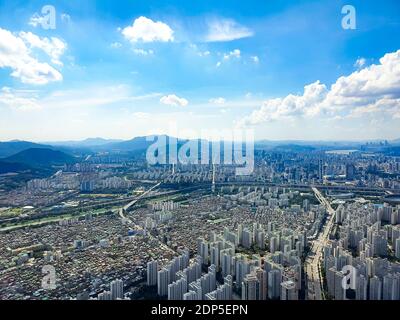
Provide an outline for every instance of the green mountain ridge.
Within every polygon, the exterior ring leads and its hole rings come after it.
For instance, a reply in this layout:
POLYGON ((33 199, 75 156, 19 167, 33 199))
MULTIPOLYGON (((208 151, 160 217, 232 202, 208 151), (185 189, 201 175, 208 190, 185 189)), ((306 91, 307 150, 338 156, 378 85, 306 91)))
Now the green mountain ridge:
POLYGON ((54 165, 62 165, 76 162, 75 158, 61 151, 54 150, 46 148, 31 148, 8 157, 2 160, 2 162, 26 165, 30 167, 48 167, 54 165))

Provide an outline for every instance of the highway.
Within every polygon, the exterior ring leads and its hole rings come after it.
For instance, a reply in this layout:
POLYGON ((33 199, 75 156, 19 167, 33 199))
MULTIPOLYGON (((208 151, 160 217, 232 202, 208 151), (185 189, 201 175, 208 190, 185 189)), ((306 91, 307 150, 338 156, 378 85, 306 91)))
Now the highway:
POLYGON ((333 185, 319 184, 315 185, 305 184, 283 183, 275 183, 264 181, 265 182, 255 181, 231 181, 229 182, 216 182, 216 187, 223 186, 239 185, 244 186, 262 186, 266 187, 270 186, 292 188, 304 189, 308 189, 313 186, 321 190, 328 190, 332 191, 339 192, 368 193, 378 193, 384 196, 386 192, 392 192, 396 193, 396 189, 389 188, 375 187, 365 187, 345 185, 333 185))
MULTIPOLYGON (((134 224, 134 222, 129 218, 125 215, 126 211, 131 207, 136 204, 139 200, 143 198, 149 193, 158 187, 163 183, 161 182, 158 183, 147 190, 142 194, 135 199, 133 200, 123 207, 119 209, 119 217, 120 215, 122 221, 127 223, 137 230, 144 230, 141 226, 134 224)), ((151 238, 151 239, 159 242, 161 247, 165 249, 166 251, 170 251, 172 253, 176 254, 178 253, 163 243, 149 232, 146 232, 147 236, 151 238)))
POLYGON ((127 218, 124 214, 128 209, 134 205, 141 199, 156 188, 160 186, 162 182, 160 182, 150 188, 123 207, 119 209, 119 214, 121 218, 129 223, 133 223, 132 222, 128 217, 127 218))
POLYGON ((325 223, 320 233, 318 238, 312 242, 310 252, 305 262, 305 271, 307 275, 307 300, 324 300, 323 291, 323 281, 321 273, 320 264, 322 258, 323 248, 328 242, 330 234, 334 225, 335 219, 335 210, 331 206, 329 202, 320 192, 316 187, 312 187, 312 189, 320 203, 326 208, 328 215, 325 223))

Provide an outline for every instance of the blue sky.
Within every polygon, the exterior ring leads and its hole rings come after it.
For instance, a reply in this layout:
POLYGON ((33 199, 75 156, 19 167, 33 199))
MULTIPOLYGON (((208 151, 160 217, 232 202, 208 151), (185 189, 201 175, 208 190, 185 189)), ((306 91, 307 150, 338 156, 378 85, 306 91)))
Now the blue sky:
POLYGON ((288 139, 325 140, 389 139, 400 137, 400 36, 400 4, 397 0, 367 1, 234 1, 130 1, 85 1, 79 4, 75 1, 0 1, 0 140, 21 139, 39 141, 79 139, 90 137, 124 138, 156 133, 168 133, 176 127, 180 136, 198 136, 201 130, 254 130, 256 138, 276 140, 288 139), (356 9, 356 30, 342 29, 342 6, 350 4, 356 9), (40 22, 44 5, 53 5, 56 13, 56 29, 44 29, 40 22))

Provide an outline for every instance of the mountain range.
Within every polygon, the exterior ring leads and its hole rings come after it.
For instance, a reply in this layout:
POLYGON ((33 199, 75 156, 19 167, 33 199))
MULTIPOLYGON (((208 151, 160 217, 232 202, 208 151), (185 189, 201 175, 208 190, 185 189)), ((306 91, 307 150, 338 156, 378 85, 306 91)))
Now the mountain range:
POLYGON ((8 157, 0 159, 0 174, 8 173, 13 172, 30 172, 40 170, 51 171, 53 166, 58 166, 66 164, 70 164, 76 162, 76 159, 72 156, 68 154, 61 151, 55 150, 48 148, 29 148, 8 157))
POLYGON ((15 141, 1 142, 0 143, 0 158, 5 158, 22 151, 32 148, 54 148, 50 145, 48 145, 30 142, 26 141, 22 141, 14 140, 15 141))
POLYGON ((96 138, 89 138, 79 141, 66 141, 46 142, 46 144, 54 146, 71 147, 86 147, 84 148, 91 147, 96 147, 108 144, 115 143, 123 142, 123 140, 115 139, 106 139, 98 137, 96 138))
MULTIPOLYGON (((37 143, 26 141, 18 141, 0 142, 0 161, 12 162, 33 165, 49 165, 53 163, 69 162, 74 158, 70 155, 83 155, 98 152, 115 152, 128 153, 143 152, 155 141, 143 135, 142 137, 136 137, 130 140, 121 140, 97 138, 91 138, 80 141, 50 142, 42 143, 37 143), (59 151, 51 154, 46 150, 59 151), (27 150, 29 150, 28 153, 17 154, 27 150), (46 156, 50 156, 47 164, 46 156), (37 149, 43 149, 40 151, 33 151, 37 149)), ((367 141, 292 141, 294 140, 280 141, 261 140, 255 142, 255 149, 262 150, 289 151, 300 151, 323 150, 342 149, 351 148, 358 149, 367 141)), ((391 147, 400 146, 400 138, 389 142, 391 147)), ((184 139, 178 139, 178 147, 189 140, 184 139)), ((164 135, 159 137, 170 138, 164 135)))
POLYGON ((62 165, 75 162, 74 157, 65 153, 61 151, 44 148, 30 148, 17 153, 13 155, 2 160, 2 162, 19 164, 26 165, 32 167, 47 167, 55 165, 62 165))

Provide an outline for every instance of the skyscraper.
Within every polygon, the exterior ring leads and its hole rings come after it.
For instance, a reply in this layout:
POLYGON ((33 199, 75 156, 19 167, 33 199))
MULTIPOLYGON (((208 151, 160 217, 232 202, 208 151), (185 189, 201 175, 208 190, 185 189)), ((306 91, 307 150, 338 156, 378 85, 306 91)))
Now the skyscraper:
POLYGON ((296 289, 296 285, 293 281, 289 280, 288 281, 282 282, 281 285, 281 300, 298 300, 298 290, 296 289))
POLYGON ((346 179, 351 180, 354 178, 355 172, 355 166, 352 164, 346 164, 346 179))
POLYGON ((247 229, 244 229, 242 232, 242 243, 243 247, 248 248, 250 248, 252 244, 253 236, 251 231, 247 229))
POLYGON ((198 296, 196 292, 194 291, 190 291, 186 293, 183 296, 183 300, 198 300, 198 296))
POLYGON ((323 179, 323 174, 324 176, 323 168, 324 168, 322 159, 319 159, 318 164, 318 177, 319 181, 321 181, 322 183, 323 179))
POLYGON ((367 295, 368 279, 363 275, 360 275, 357 280, 356 285, 356 300, 367 300, 368 296, 367 295))
POLYGON ((183 300, 185 292, 186 294, 187 292, 188 286, 186 277, 184 276, 182 277, 176 281, 168 285, 168 300, 183 300))
POLYGON ((263 251, 265 248, 265 235, 264 231, 260 230, 257 233, 257 244, 258 248, 262 249, 263 251))
POLYGON ((159 296, 166 296, 168 293, 168 286, 171 280, 170 279, 170 271, 166 268, 164 268, 157 272, 157 281, 158 289, 157 291, 159 296))
POLYGON ((266 300, 267 298, 267 272, 260 267, 257 267, 254 272, 259 282, 259 292, 258 296, 259 300, 266 300))
POLYGON ((381 300, 382 298, 382 282, 377 276, 373 276, 375 277, 370 278, 370 286, 369 299, 372 300, 381 300))
POLYGON ((111 297, 111 292, 109 291, 103 291, 103 292, 98 294, 98 300, 112 300, 111 297))
POLYGON ((153 286, 157 284, 157 272, 158 264, 156 260, 147 263, 147 285, 149 286, 153 286))
POLYGON ((395 254, 396 258, 400 259, 400 238, 398 238, 397 240, 396 238, 395 245, 395 254))
POLYGON ((123 281, 119 279, 112 281, 110 285, 111 297, 112 300, 123 299, 124 295, 123 294, 123 281))
POLYGON ((399 295, 400 291, 400 274, 398 273, 396 274, 389 274, 384 276, 383 281, 383 300, 398 300, 400 299, 399 295))
POLYGON ((258 300, 259 298, 259 282, 256 275, 252 274, 247 274, 244 278, 244 279, 242 283, 242 300, 258 300))
POLYGON ((220 255, 221 257, 221 271, 223 276, 231 275, 232 273, 232 256, 228 250, 223 250, 220 255))
POLYGON ((277 269, 274 269, 268 272, 268 295, 269 299, 279 299, 281 292, 281 285, 282 277, 281 270, 277 269))
POLYGON ((198 253, 202 258, 202 262, 204 265, 208 265, 209 261, 209 257, 208 242, 201 238, 199 238, 198 241, 198 253))
POLYGON ((188 288, 190 293, 190 291, 197 293, 196 294, 196 299, 194 300, 202 300, 203 295, 202 292, 201 281, 197 280, 197 281, 190 283, 188 288))
POLYGON ((218 246, 213 244, 210 249, 210 263, 215 266, 218 271, 219 268, 219 256, 220 258, 219 250, 218 246))

